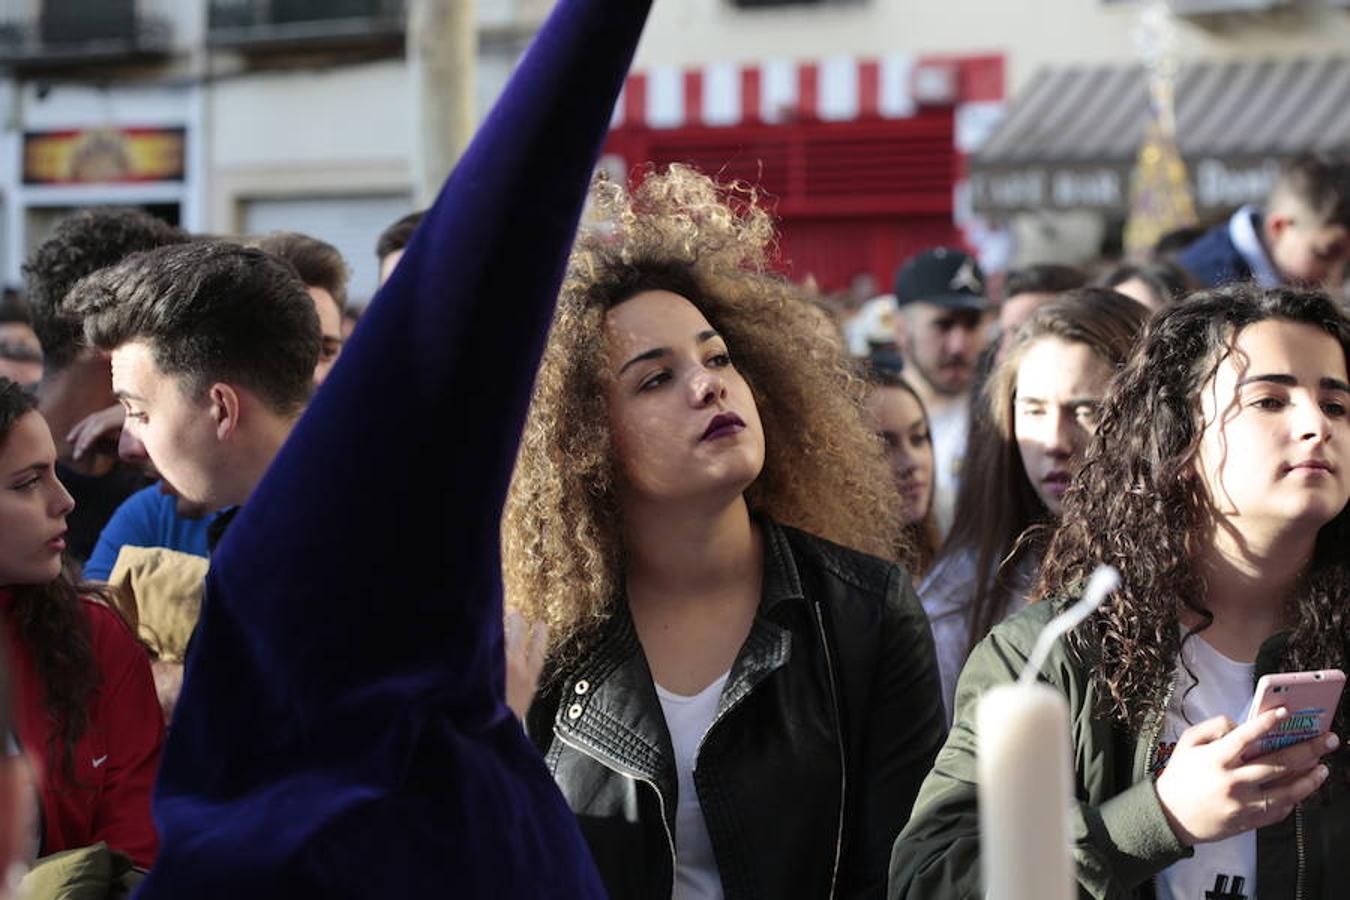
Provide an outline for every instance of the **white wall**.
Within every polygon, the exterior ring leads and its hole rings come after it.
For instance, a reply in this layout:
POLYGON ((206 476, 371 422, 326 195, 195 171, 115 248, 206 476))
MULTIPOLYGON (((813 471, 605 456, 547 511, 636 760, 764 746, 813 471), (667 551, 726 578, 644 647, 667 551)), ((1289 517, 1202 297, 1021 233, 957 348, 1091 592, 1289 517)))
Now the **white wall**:
MULTIPOLYGON (((836 54, 875 56, 897 51, 925 54, 999 52, 1006 54, 1012 93, 1045 64, 1134 61, 1138 56, 1130 34, 1139 12, 1137 4, 1099 0, 860 0, 856 3, 742 10, 723 0, 679 0, 656 3, 635 62, 638 69, 661 65, 701 65, 713 62, 750 62, 771 58, 816 59, 836 54)), ((1350 48, 1350 12, 1302 2, 1290 12, 1211 18, 1202 25, 1195 20, 1180 20, 1181 51, 1188 56, 1253 56, 1343 54, 1350 48)))
POLYGON ((411 101, 408 93, 406 69, 401 59, 321 71, 289 70, 282 73, 251 75, 215 82, 211 99, 212 156, 214 167, 225 169, 284 161, 297 166, 338 160, 406 160, 412 152, 411 101))

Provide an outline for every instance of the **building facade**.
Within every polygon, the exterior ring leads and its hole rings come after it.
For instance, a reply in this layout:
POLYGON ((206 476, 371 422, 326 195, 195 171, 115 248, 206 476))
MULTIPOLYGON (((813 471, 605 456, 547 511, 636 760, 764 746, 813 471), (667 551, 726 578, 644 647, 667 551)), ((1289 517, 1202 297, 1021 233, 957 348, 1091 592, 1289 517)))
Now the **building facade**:
MULTIPOLYGON (((289 228, 319 236, 340 248, 352 268, 351 298, 360 304, 376 289, 375 239, 385 226, 414 208, 413 165, 415 114, 405 59, 407 14, 404 0, 0 0, 0 116, 0 281, 19 284, 23 259, 71 209, 94 205, 139 205, 192 231, 236 236, 289 228)), ((479 0, 478 109, 488 108, 551 5, 543 0, 479 0)))
MULTIPOLYGON (((1022 257, 1090 256, 1122 216, 1129 155, 1144 116, 1134 32, 1142 5, 1121 0, 658 0, 614 121, 605 165, 627 175, 650 163, 681 161, 762 186, 782 219, 784 267, 831 290, 865 277, 884 287, 900 257, 922 245, 960 240, 979 245, 994 221, 1021 235, 1022 257), (1028 96, 1045 108, 1026 110, 1028 96)), ((366 301, 375 287, 374 239, 381 228, 414 207, 415 113, 405 61, 407 15, 404 0, 0 0, 0 281, 17 284, 22 260, 66 211, 90 204, 139 204, 194 231, 236 235, 286 228, 310 232, 339 246, 353 267, 352 299, 366 301)), ((1177 54, 1203 84, 1234 83, 1234 95, 1289 117, 1274 136, 1309 133, 1333 142, 1349 112, 1350 0, 1172 0, 1177 54), (1311 127, 1294 105, 1322 113, 1311 127)), ((477 106, 487 109, 552 4, 551 0, 478 0, 477 106)), ((1283 144, 1196 157, 1197 188, 1219 208, 1260 196, 1283 144)), ((1217 119, 1200 128, 1182 116, 1180 139, 1203 132, 1218 147, 1241 144, 1217 119)))

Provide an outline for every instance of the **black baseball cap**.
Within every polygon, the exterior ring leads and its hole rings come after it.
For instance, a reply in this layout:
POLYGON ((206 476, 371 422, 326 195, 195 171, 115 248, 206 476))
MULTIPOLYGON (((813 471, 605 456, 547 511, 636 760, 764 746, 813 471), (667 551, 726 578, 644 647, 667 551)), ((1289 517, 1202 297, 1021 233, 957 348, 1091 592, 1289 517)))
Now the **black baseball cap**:
POLYGON ((899 306, 920 301, 952 309, 987 310, 991 305, 985 295, 984 276, 975 258, 958 248, 940 247, 921 252, 905 261, 895 276, 894 293, 899 306))

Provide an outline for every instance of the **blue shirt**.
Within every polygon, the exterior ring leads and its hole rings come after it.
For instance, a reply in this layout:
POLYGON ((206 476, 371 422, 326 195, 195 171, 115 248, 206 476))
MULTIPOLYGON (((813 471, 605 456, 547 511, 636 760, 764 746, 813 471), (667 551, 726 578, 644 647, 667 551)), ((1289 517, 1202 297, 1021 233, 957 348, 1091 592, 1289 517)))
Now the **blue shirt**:
POLYGON ((91 581, 107 581, 123 546, 161 547, 204 557, 208 556, 207 529, 215 514, 195 519, 184 518, 177 513, 175 496, 163 493, 158 483, 132 494, 117 509, 100 534, 96 545, 84 567, 82 578, 91 581))

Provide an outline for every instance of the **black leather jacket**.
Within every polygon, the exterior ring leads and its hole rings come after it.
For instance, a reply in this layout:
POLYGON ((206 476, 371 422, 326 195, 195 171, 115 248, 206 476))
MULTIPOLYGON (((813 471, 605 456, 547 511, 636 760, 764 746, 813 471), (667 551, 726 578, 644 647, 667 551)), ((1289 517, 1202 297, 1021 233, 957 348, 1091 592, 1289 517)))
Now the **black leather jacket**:
MULTIPOLYGON (((889 846, 908 818, 915 796, 945 738, 945 721, 930 628, 907 575, 897 566, 762 519, 765 553, 761 606, 723 690, 714 720, 700 746, 695 781, 726 898, 880 897, 884 892, 889 846)), ((526 724, 580 825, 612 898, 670 898, 674 874, 677 777, 669 733, 626 603, 620 603, 603 632, 583 655, 548 673, 526 724)))

